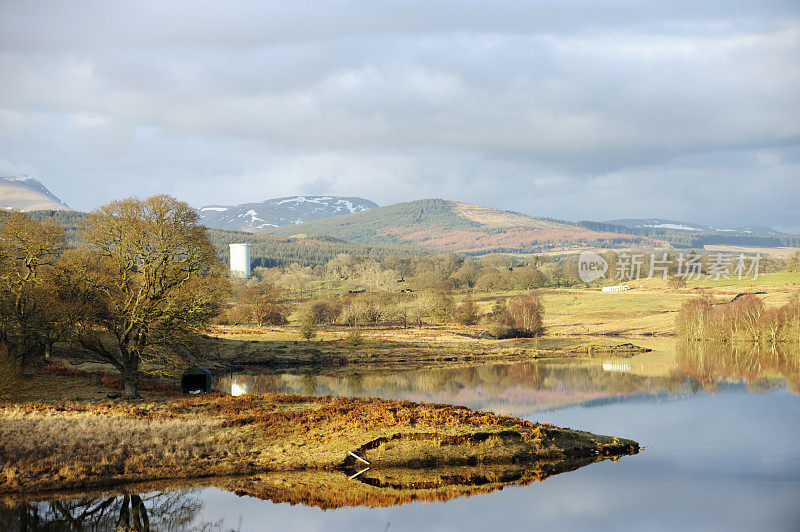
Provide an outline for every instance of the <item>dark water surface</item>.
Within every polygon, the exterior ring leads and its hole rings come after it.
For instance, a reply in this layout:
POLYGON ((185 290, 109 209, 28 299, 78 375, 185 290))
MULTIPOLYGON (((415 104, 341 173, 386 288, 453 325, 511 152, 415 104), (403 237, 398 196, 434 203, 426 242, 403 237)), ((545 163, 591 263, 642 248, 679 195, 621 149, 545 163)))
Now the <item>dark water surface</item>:
MULTIPOLYGON (((327 510, 301 504, 276 503, 212 488, 142 494, 151 526, 157 529, 258 530, 520 530, 537 528, 563 530, 800 530, 800 398, 797 394, 799 353, 687 353, 679 349, 621 360, 567 363, 547 362, 402 372, 389 374, 229 376, 218 381, 218 387, 237 394, 269 391, 376 396, 456 403, 589 431, 635 439, 645 448, 640 454, 594 464, 526 486, 510 486, 499 491, 431 503, 413 503, 387 508, 351 507, 327 510)), ((111 496, 108 524, 97 522, 96 530, 107 529, 131 501, 111 496)), ((52 501, 29 505, 45 520, 60 521, 52 501)), ((78 513, 103 502, 97 498, 78 513)))

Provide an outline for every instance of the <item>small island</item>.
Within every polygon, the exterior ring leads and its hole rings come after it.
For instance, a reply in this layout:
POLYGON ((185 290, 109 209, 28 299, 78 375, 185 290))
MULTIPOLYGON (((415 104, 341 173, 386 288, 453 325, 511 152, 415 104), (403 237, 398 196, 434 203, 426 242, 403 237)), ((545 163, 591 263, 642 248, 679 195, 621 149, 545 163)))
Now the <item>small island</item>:
POLYGON ((3 464, 0 492, 28 493, 55 490, 76 490, 156 480, 238 476, 272 472, 327 471, 371 485, 407 489, 427 489, 451 482, 470 485, 480 474, 502 484, 523 479, 538 479, 599 460, 637 453, 640 446, 634 441, 557 427, 455 406, 369 398, 315 397, 292 395, 246 395, 238 397, 210 394, 191 398, 152 400, 140 402, 6 404, 0 407, 0 460, 3 464), (517 472, 504 477, 497 467, 515 467, 517 472))

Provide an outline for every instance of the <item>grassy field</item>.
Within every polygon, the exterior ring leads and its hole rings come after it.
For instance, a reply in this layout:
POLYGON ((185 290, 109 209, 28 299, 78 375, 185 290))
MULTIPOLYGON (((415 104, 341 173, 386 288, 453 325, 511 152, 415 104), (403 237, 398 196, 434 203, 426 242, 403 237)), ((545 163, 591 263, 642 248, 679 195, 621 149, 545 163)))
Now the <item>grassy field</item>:
MULTIPOLYGON (((722 301, 731 299, 740 293, 765 292, 760 296, 768 307, 785 304, 800 288, 800 272, 780 272, 761 275, 755 282, 751 279, 711 280, 704 279, 689 281, 686 287, 678 291, 670 290, 663 279, 650 279, 628 282, 633 290, 621 292, 602 292, 597 288, 575 288, 545 289, 540 291, 544 310, 544 317, 548 336, 605 335, 625 337, 650 336, 669 336, 674 334, 675 315, 685 301, 700 296, 709 295, 722 301)), ((511 297, 522 292, 498 292, 474 296, 482 311, 488 312, 498 297, 511 297)))

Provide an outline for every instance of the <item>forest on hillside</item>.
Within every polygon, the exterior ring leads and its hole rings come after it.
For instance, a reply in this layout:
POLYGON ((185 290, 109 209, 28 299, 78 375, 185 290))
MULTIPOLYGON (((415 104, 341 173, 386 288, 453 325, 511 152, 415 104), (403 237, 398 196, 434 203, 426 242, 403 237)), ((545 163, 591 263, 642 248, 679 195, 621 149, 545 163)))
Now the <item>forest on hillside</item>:
MULTIPOLYGON (((381 259, 393 254, 405 258, 421 255, 426 255, 431 252, 416 246, 372 246, 349 242, 329 236, 309 236, 289 238, 221 229, 208 229, 208 235, 218 254, 220 260, 227 263, 229 258, 229 243, 251 243, 251 258, 253 267, 278 267, 293 264, 308 266, 324 264, 340 254, 371 257, 381 259)), ((81 224, 86 217, 86 213, 75 211, 34 211, 26 214, 35 221, 56 220, 64 228, 68 244, 74 246, 78 245, 81 224)))

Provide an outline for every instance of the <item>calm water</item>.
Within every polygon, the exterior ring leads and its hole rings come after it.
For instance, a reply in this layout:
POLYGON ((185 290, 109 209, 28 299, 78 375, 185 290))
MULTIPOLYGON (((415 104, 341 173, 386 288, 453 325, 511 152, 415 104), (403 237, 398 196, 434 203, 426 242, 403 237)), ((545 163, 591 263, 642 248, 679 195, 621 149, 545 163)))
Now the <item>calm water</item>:
MULTIPOLYGON (((797 352, 737 352, 663 349, 631 359, 572 363, 543 362, 384 374, 227 376, 217 386, 237 394, 270 391, 379 396, 455 403, 637 440, 645 449, 640 454, 590 465, 528 486, 512 486, 499 491, 436 503, 415 503, 386 508, 353 507, 331 510, 299 504, 276 503, 211 488, 143 494, 151 525, 159 529, 258 530, 510 530, 539 528, 565 530, 800 530, 800 398, 797 394, 800 360, 797 352)), ((108 523, 97 522, 97 529, 108 527, 130 501, 114 497, 84 501, 60 501, 78 513, 111 499, 108 523)), ((58 520, 51 502, 30 505, 44 519, 58 520)))

